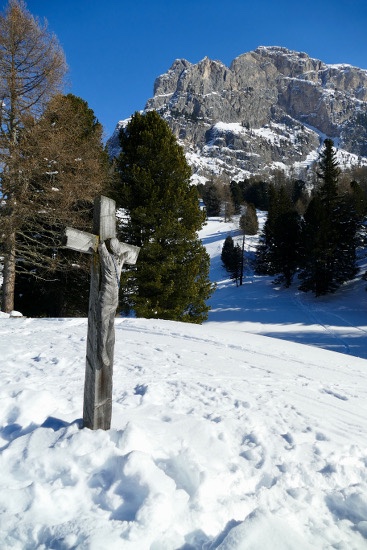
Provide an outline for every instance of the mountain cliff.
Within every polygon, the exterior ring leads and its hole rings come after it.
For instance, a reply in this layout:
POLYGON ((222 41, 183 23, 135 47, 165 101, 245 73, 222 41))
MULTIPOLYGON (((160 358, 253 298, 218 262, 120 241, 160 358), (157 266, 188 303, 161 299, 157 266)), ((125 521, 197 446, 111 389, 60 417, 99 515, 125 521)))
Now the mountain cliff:
MULTIPOLYGON (((235 58, 229 68, 221 62, 205 58, 195 65, 183 59, 176 60, 168 71, 155 80, 154 96, 148 100, 145 109, 156 109, 167 122, 184 148, 196 179, 209 178, 214 174, 239 180, 251 174, 267 174, 278 169, 291 169, 301 178, 317 157, 317 152, 325 137, 332 138, 339 151, 340 164, 367 164, 367 71, 346 64, 328 65, 303 53, 293 51, 280 47, 261 47, 235 58)), ((116 152, 119 128, 125 123, 120 122, 109 142, 110 151, 116 152)))

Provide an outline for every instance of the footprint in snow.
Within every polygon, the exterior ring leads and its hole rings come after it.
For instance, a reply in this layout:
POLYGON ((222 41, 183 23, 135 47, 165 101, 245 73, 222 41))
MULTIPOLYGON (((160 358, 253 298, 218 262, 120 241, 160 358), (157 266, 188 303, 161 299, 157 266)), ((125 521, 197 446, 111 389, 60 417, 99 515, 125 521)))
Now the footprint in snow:
POLYGON ((331 395, 337 398, 338 399, 345 401, 348 401, 348 397, 332 390, 327 388, 323 388, 321 391, 321 393, 325 393, 329 395, 331 395))
POLYGON ((288 432, 284 434, 281 434, 281 436, 288 444, 289 445, 285 447, 288 450, 294 449, 295 445, 295 442, 293 436, 288 432))
POLYGON ((254 433, 250 433, 243 438, 242 444, 245 448, 240 454, 241 457, 251 462, 255 462, 255 468, 258 469, 262 468, 265 462, 265 454, 264 449, 256 435, 254 433))

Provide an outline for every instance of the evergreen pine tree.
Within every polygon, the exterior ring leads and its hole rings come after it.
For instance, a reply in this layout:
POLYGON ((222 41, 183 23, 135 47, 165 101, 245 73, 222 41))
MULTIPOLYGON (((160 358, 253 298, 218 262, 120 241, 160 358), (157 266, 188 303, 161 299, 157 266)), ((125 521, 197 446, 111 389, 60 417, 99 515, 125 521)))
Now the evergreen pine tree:
POLYGON ((243 273, 242 274, 243 266, 243 251, 241 246, 238 242, 234 247, 232 265, 231 278, 235 280, 238 287, 238 284, 242 285, 242 281, 243 273))
POLYGON ((241 209, 241 205, 243 202, 243 197, 241 188, 237 182, 233 181, 231 181, 230 186, 231 195, 234 208, 234 213, 236 214, 240 214, 241 209))
POLYGON ((243 231, 245 235, 256 235, 258 231, 259 226, 258 225, 258 220, 255 206, 251 203, 246 204, 246 209, 245 213, 241 215, 239 222, 239 227, 243 231))
POLYGON ((220 191, 217 185, 212 181, 206 183, 202 188, 202 198, 204 202, 206 209, 207 215, 212 217, 215 216, 219 216, 221 211, 221 200, 220 191))
POLYGON ((226 238, 223 245, 221 254, 221 258, 223 265, 227 271, 231 271, 232 267, 232 262, 234 251, 234 243, 233 239, 230 235, 226 237, 226 238))
POLYGON ((236 284, 241 275, 242 267, 242 254, 243 256, 242 247, 238 243, 234 244, 233 238, 231 236, 227 236, 223 245, 221 254, 221 258, 223 265, 232 278, 236 280, 236 284))
POLYGON ((298 260, 300 229, 300 218, 296 211, 289 195, 283 186, 277 189, 274 185, 269 187, 269 207, 267 220, 265 223, 261 241, 256 253, 255 268, 257 273, 273 275, 278 274, 277 282, 285 283, 286 288, 290 286, 294 275, 298 266, 298 260))
POLYGON ((120 228, 120 238, 126 242, 141 247, 138 264, 126 272, 123 281, 124 306, 126 310, 133 309, 138 317, 159 318, 199 323, 206 319, 209 307, 205 304, 213 289, 208 277, 210 259, 196 233, 202 226, 206 217, 199 207, 197 189, 189 183, 191 173, 183 152, 167 124, 154 110, 144 114, 135 113, 125 130, 121 130, 120 141, 122 150, 117 163, 119 174, 116 195, 117 205, 123 209, 125 216, 120 228))
POLYGON ((334 291, 344 282, 351 279, 356 273, 356 237, 358 216, 355 209, 349 208, 347 197, 338 194, 338 178, 340 173, 332 140, 326 139, 320 157, 318 176, 322 180, 322 184, 311 201, 304 216, 305 222, 302 240, 302 267, 300 275, 301 284, 300 289, 304 291, 312 291, 318 296, 334 291))

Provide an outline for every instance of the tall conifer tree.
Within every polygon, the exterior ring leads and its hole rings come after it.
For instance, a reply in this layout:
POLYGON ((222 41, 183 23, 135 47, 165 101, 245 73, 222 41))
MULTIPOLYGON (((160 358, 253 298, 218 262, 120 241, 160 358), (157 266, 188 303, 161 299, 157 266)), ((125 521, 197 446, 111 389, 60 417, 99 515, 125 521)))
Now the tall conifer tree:
POLYGON ((56 95, 49 103, 44 115, 20 135, 18 149, 21 154, 22 175, 26 183, 18 202, 18 224, 16 244, 17 264, 17 274, 15 288, 15 308, 27 315, 49 315, 54 316, 87 314, 88 304, 90 259, 62 247, 64 228, 69 225, 81 230, 91 231, 93 203, 96 196, 107 189, 109 163, 102 140, 102 127, 85 101, 73 95, 56 95))
POLYGON ((340 173, 332 140, 326 139, 320 156, 318 176, 323 183, 311 201, 304 216, 305 220, 302 242, 302 267, 300 278, 302 282, 300 289, 306 291, 312 291, 317 296, 335 291, 342 283, 353 278, 357 271, 356 264, 356 234, 358 217, 355 210, 348 208, 346 197, 340 195, 338 189, 338 178, 340 173))
POLYGON ((142 247, 136 267, 127 272, 125 280, 125 307, 134 310, 138 317, 159 318, 199 323, 206 319, 209 307, 205 304, 212 291, 212 286, 209 280, 209 257, 196 233, 202 226, 206 217, 199 207, 197 189, 189 183, 191 172, 182 150, 166 122, 153 110, 145 114, 135 113, 125 130, 121 131, 120 140, 122 151, 118 161, 119 181, 116 192, 117 203, 126 213, 120 228, 120 236, 126 242, 142 247))
POLYGON ((201 189, 202 197, 205 204, 206 210, 208 216, 219 216, 221 209, 221 201, 220 192, 218 186, 212 181, 205 184, 201 189))
POLYGON ((230 275, 231 279, 235 279, 237 286, 240 279, 240 284, 242 284, 242 280, 243 272, 242 274, 243 262, 243 251, 241 246, 237 243, 235 244, 231 236, 227 236, 223 245, 221 254, 221 258, 223 265, 230 275))
POLYGON ((245 213, 241 215, 239 222, 239 228, 243 231, 245 235, 256 235, 258 231, 259 227, 257 214, 255 206, 251 203, 247 203, 245 206, 245 213))
POLYGON ((294 275, 298 266, 299 243, 301 222, 289 195, 284 186, 278 188, 274 186, 270 186, 269 191, 269 204, 268 217, 264 227, 262 238, 256 254, 256 271, 261 274, 280 275, 276 281, 283 283, 286 287, 290 286, 294 275))

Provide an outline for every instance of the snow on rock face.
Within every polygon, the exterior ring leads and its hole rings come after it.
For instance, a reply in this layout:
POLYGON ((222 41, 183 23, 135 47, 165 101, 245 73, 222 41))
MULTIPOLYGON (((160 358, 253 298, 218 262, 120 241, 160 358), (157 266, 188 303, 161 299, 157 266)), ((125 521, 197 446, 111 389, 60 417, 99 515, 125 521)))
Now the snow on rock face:
POLYGON ((1 390, 0 433, 0 547, 5 548, 37 548, 143 550, 177 549, 270 550, 328 548, 361 549, 366 545, 367 489, 366 455, 367 404, 367 361, 357 358, 212 325, 194 326, 159 320, 116 320, 116 345, 112 427, 109 432, 80 430, 87 323, 84 319, 54 320, 21 319, 16 324, 7 318, 0 319, 1 390))
MULTIPOLYGON (((147 101, 145 110, 155 109, 163 116, 182 145, 197 180, 219 174, 224 176, 226 180, 246 178, 251 174, 268 175, 280 162, 284 170, 294 167, 299 177, 303 178, 307 176, 306 168, 310 166, 320 145, 321 136, 338 138, 346 165, 367 163, 367 129, 365 116, 367 97, 367 71, 347 65, 329 65, 310 57, 306 53, 293 51, 280 47, 261 47, 238 56, 227 68, 223 63, 205 58, 195 65, 183 59, 175 60, 170 69, 155 80, 154 97, 147 101), (278 140, 265 139, 264 132, 269 125, 278 125, 278 140), (224 124, 238 125, 242 130, 232 133, 232 139, 219 127, 224 124)), ((118 128, 108 142, 110 154, 115 156, 118 151, 118 128)))

